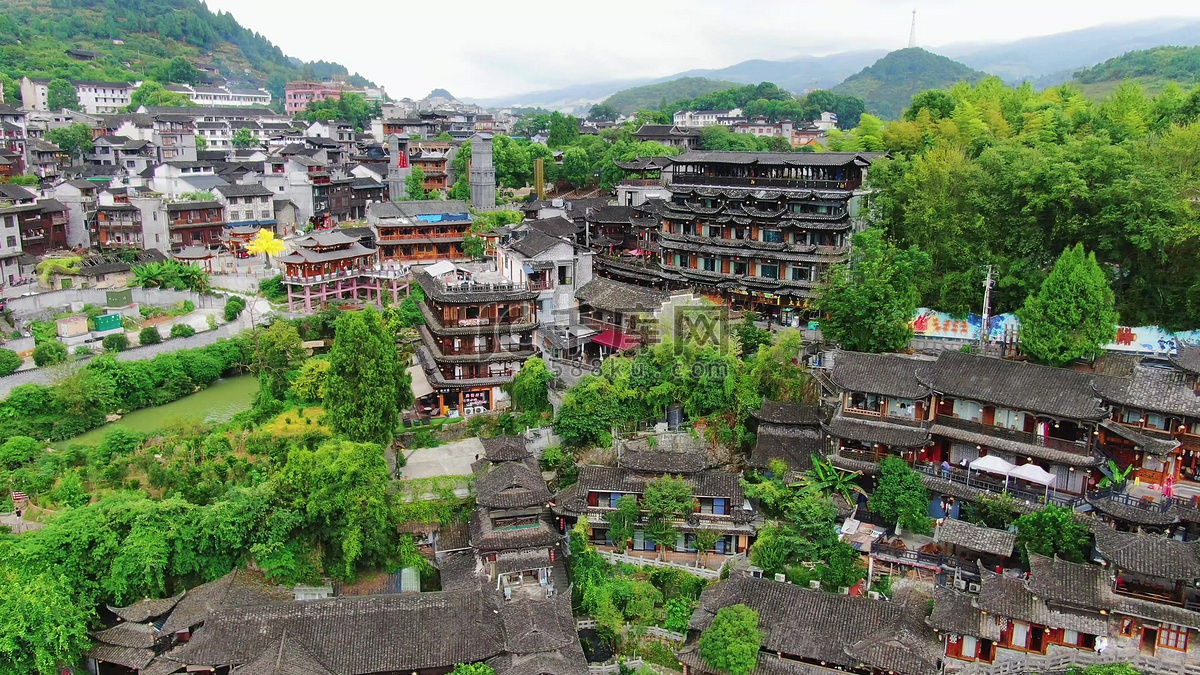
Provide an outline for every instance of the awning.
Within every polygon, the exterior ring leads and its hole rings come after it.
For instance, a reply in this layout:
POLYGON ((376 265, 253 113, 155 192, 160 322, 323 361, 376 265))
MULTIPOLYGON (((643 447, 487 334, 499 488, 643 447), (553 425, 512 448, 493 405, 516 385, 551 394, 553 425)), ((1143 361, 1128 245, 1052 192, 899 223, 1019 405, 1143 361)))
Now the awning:
POLYGON ((412 383, 411 387, 415 399, 419 399, 429 394, 433 393, 434 390, 430 384, 422 367, 419 365, 408 366, 407 370, 411 378, 412 383))
POLYGON ((611 329, 603 332, 592 338, 591 342, 619 351, 623 351, 634 348, 641 344, 641 338, 637 336, 631 336, 611 329))
POLYGON ((1047 486, 1053 486, 1056 477, 1032 462, 1015 467, 1007 474, 1012 477, 1047 486))
POLYGON ((1014 465, 995 455, 985 455, 970 462, 970 468, 975 470, 1007 476, 1013 471, 1014 465))

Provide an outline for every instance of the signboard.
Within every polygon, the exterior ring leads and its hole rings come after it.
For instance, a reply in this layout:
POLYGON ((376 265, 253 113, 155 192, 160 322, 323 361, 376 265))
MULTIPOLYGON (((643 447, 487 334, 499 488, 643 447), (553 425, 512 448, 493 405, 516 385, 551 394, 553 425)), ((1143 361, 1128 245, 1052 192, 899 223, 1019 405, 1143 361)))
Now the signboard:
POLYGON ((94 320, 96 331, 100 332, 112 330, 121 328, 121 315, 113 313, 112 314, 98 315, 94 320))
POLYGON ((132 297, 132 289, 123 289, 121 290, 112 290, 106 291, 106 307, 126 307, 133 304, 132 297))

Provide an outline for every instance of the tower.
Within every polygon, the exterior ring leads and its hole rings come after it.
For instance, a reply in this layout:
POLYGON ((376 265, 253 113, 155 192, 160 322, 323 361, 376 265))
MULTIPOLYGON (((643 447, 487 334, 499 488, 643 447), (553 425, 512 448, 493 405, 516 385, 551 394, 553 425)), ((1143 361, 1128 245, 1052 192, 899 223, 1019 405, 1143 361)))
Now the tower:
POLYGON ((912 12, 912 23, 911 25, 908 46, 910 48, 916 47, 916 9, 914 8, 912 12))
POLYGON ((492 133, 478 132, 471 137, 471 162, 469 172, 470 200, 472 206, 479 208, 485 208, 494 207, 496 203, 495 182, 495 169, 492 162, 492 133))
POLYGON ((389 163, 386 181, 388 186, 390 199, 394 201, 399 199, 406 194, 406 179, 411 173, 411 168, 408 159, 408 152, 409 136, 405 134, 393 134, 388 136, 389 152, 389 163))

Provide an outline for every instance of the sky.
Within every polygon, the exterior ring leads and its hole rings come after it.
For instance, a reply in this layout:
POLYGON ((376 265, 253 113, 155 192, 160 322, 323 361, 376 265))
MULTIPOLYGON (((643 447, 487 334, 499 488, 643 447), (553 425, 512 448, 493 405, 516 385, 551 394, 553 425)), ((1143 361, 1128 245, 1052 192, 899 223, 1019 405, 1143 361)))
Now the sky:
POLYGON ((839 0, 819 3, 806 0, 606 0, 598 3, 569 0, 462 0, 432 4, 395 0, 205 0, 211 10, 231 12, 241 24, 267 37, 291 57, 338 62, 385 87, 392 98, 421 98, 438 86, 458 97, 485 98, 609 80, 661 77, 696 68, 720 68, 751 59, 779 60, 807 54, 821 55, 858 49, 901 48, 907 46, 913 9, 917 10, 917 45, 933 49, 949 44, 1003 42, 1100 25, 1160 17, 1200 17, 1200 2, 1179 0, 1150 3, 1104 0, 1011 0, 996 3, 971 0, 839 0))

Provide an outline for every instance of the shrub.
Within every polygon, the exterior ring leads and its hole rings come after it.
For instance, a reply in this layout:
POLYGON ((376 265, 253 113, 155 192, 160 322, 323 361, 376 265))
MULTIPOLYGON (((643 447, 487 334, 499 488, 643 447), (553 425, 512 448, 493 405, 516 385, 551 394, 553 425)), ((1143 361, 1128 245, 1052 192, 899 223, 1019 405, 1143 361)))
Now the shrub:
POLYGON ((285 301, 287 298, 287 293, 282 281, 282 276, 276 276, 259 282, 259 292, 271 302, 278 303, 285 301))
POLYGON ((139 334, 139 343, 142 345, 151 345, 160 343, 162 339, 157 327, 149 326, 142 329, 139 334))
POLYGON ((102 341, 102 345, 105 350, 111 352, 120 352, 128 348, 129 342, 127 336, 122 333, 116 333, 106 336, 102 341))
POLYGON ((245 301, 239 296, 234 295, 229 297, 224 308, 224 317, 227 322, 231 322, 237 319, 245 308, 245 301))
POLYGON ((197 332, 191 326, 185 323, 179 323, 172 326, 169 334, 171 338, 184 338, 193 336, 197 332))
POLYGON ((80 345, 75 348, 74 353, 77 356, 83 357, 84 356, 88 356, 92 354, 92 348, 86 345, 80 345))
POLYGON ((19 355, 14 351, 9 349, 0 349, 0 377, 6 376, 16 371, 21 365, 23 361, 19 355))
POLYGON ((66 346, 56 340, 43 342, 36 346, 33 353, 33 359, 36 366, 47 366, 59 364, 65 362, 68 357, 68 351, 66 346))

